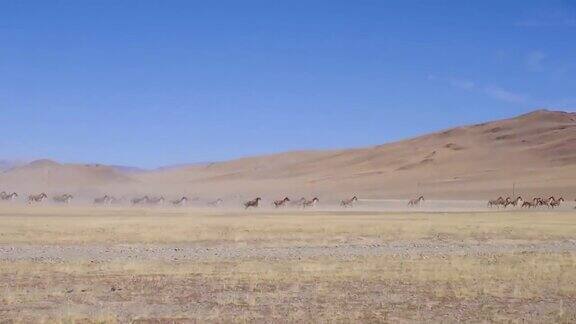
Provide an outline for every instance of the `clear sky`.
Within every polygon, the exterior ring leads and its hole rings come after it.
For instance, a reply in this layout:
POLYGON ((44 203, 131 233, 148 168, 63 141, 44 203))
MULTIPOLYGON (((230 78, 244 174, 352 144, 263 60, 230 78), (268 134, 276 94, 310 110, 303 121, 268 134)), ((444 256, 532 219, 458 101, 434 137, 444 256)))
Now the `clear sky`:
POLYGON ((210 161, 289 150, 356 147, 384 143, 448 127, 511 116, 544 107, 573 111, 576 106, 576 1, 313 1, 249 1, 131 1, 123 0, 99 1, 1 0, 0 11, 0 159, 50 158, 65 162, 95 162, 150 167, 191 162, 210 161))

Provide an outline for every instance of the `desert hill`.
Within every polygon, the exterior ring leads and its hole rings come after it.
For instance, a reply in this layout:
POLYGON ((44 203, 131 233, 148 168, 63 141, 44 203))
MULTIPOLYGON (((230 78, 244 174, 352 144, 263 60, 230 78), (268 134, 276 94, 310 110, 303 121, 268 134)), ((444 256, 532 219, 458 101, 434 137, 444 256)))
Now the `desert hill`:
POLYGON ((113 167, 95 164, 63 164, 50 160, 44 159, 42 160, 37 160, 21 166, 17 166, 0 173, 0 183, 4 184, 1 190, 23 192, 30 193, 44 191, 49 192, 53 194, 71 192, 77 194, 88 193, 92 191, 97 191, 110 185, 115 186, 129 183, 135 181, 127 175, 113 167))
POLYGON ((302 192, 309 194, 340 195, 352 192, 374 197, 406 197, 421 193, 442 198, 460 198, 489 197, 500 193, 505 194, 515 186, 517 192, 535 193, 541 190, 553 193, 576 194, 576 114, 572 113, 540 110, 514 118, 469 126, 455 128, 398 142, 368 148, 328 151, 294 152, 266 156, 246 158, 227 162, 143 175, 140 180, 150 183, 185 183, 199 191, 232 194, 236 192, 256 194, 264 192, 279 196, 285 192, 296 194, 302 192))
POLYGON ((201 197, 246 197, 257 195, 271 198, 282 195, 318 195, 330 199, 355 193, 370 198, 403 198, 421 194, 434 198, 466 199, 483 198, 514 192, 524 194, 562 194, 569 197, 576 196, 576 113, 539 110, 518 117, 475 125, 459 127, 397 142, 366 148, 325 151, 303 151, 245 158, 230 161, 168 168, 145 172, 125 172, 113 167, 94 165, 66 165, 48 161, 39 161, 6 171, 0 175, 0 181, 22 189, 48 187, 53 191, 59 185, 62 189, 86 192, 102 192, 109 191, 128 194, 144 193, 172 195, 184 194, 201 197))
POLYGON ((25 164, 25 162, 12 160, 0 160, 0 172, 2 172, 11 169, 15 167, 20 166, 25 164))

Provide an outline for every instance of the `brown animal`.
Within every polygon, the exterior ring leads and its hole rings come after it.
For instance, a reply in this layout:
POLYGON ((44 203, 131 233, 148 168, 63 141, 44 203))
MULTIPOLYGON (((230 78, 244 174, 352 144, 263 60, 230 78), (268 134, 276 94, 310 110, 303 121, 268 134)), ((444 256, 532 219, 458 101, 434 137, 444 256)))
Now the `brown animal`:
POLYGON ((415 199, 411 199, 408 203, 408 206, 413 207, 419 206, 421 202, 425 201, 424 197, 422 196, 419 197, 415 199))
POLYGON ((73 198, 73 196, 69 194, 64 194, 62 195, 53 197, 53 201, 57 203, 69 204, 70 202, 73 198))
POLYGON ((94 204, 109 204, 111 202, 111 198, 107 195, 105 195, 105 196, 97 198, 94 199, 94 204))
POLYGON ((36 195, 32 195, 28 196, 28 202, 29 204, 34 203, 38 203, 42 202, 48 198, 48 196, 44 193, 43 193, 36 195))
POLYGON ((188 200, 188 198, 186 197, 181 197, 180 199, 171 201, 172 205, 177 206, 185 206, 187 204, 188 200))
POLYGON ((561 207, 560 206, 562 202, 563 204, 564 200, 561 196, 558 200, 554 199, 554 198, 555 197, 550 197, 549 204, 549 208, 561 207))
POLYGON ((542 198, 536 197, 538 198, 535 198, 537 202, 537 206, 545 206, 549 207, 549 200, 545 200, 542 198))
POLYGON ((151 200, 150 199, 146 194, 146 196, 139 198, 134 198, 131 200, 131 204, 134 205, 146 204, 147 203, 151 200))
POLYGON ((262 200, 260 199, 262 198, 258 197, 253 200, 244 203, 245 210, 251 207, 256 208, 260 207, 259 206, 259 202, 262 200))
POLYGON ((302 203, 302 207, 305 208, 310 207, 314 207, 319 201, 320 200, 316 197, 315 196, 312 200, 308 201, 307 200, 302 203))
POLYGON ((514 207, 520 206, 522 205, 524 201, 522 197, 520 196, 519 196, 509 204, 514 207))
POLYGON ((512 203, 512 199, 509 197, 507 197, 504 203, 504 206, 505 208, 511 205, 512 203))
POLYGON ((286 206, 287 203, 291 201, 290 200, 288 197, 285 197, 285 198, 281 200, 277 200, 273 202, 273 206, 276 208, 280 208, 281 207, 286 206))
POLYGON ((498 207, 498 208, 505 205, 505 201, 501 196, 494 200, 489 200, 488 205, 488 207, 498 207))
POLYGON ((358 200, 357 196, 355 196, 349 199, 343 200, 342 200, 340 204, 341 206, 346 208, 349 207, 353 207, 354 203, 358 201, 358 200))
POLYGON ((149 198, 147 202, 147 204, 152 205, 163 205, 165 201, 165 199, 162 195, 161 197, 157 197, 149 198))
POLYGON ((520 206, 523 208, 533 208, 537 207, 537 204, 534 202, 526 201, 520 206))
POLYGON ((0 200, 6 201, 10 201, 15 200, 18 196, 19 195, 15 192, 8 194, 4 191, 0 193, 0 200))

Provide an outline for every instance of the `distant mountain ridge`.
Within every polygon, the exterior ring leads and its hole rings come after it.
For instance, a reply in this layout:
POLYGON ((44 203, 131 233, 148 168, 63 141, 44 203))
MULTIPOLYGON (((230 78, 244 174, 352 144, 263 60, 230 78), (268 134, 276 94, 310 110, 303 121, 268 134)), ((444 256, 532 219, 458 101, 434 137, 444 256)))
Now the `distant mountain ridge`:
POLYGON ((510 193, 511 187, 527 195, 538 193, 576 195, 576 113, 544 110, 539 110, 513 118, 449 129, 392 143, 362 148, 325 151, 301 151, 251 157, 221 162, 171 166, 153 170, 97 165, 62 164, 47 160, 40 160, 5 171, 0 177, 0 182, 26 190, 40 188, 44 190, 104 193, 113 192, 126 194, 153 193, 172 195, 184 194, 208 197, 246 197, 257 195, 276 197, 284 195, 321 195, 325 197, 343 196, 353 193, 367 197, 403 198, 423 194, 435 198, 466 199, 491 197, 510 193))
POLYGON ((17 160, 0 160, 0 172, 1 172, 26 164, 26 162, 17 160))

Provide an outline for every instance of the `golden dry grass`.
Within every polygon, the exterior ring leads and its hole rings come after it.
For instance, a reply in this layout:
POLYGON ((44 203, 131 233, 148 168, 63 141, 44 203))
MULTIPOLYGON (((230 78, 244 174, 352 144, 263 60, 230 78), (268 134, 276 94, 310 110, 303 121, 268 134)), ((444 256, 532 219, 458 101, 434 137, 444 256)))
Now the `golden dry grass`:
POLYGON ((573 321, 576 317, 574 300, 576 296, 576 259, 574 255, 553 255, 531 254, 477 257, 390 257, 362 258, 351 261, 324 259, 303 262, 287 261, 274 263, 258 261, 173 264, 159 263, 111 263, 94 268, 87 264, 42 265, 26 263, 0 264, 0 277, 12 283, 2 282, 0 303, 7 309, 21 309, 20 318, 24 320, 43 318, 58 321, 69 318, 72 312, 78 318, 98 319, 93 316, 99 311, 120 322, 136 318, 185 318, 201 320, 234 320, 238 318, 255 319, 259 318, 303 320, 346 321, 368 318, 374 320, 405 320, 448 319, 452 321, 514 319, 518 316, 528 321, 560 320, 573 321), (183 304, 200 302, 199 312, 180 312, 183 304), (545 313, 530 316, 518 314, 522 309, 536 311, 543 309, 545 313), (49 312, 35 312, 35 307, 47 304, 49 312), (120 292, 110 293, 111 286, 122 287, 120 292), (122 310, 117 309, 118 303, 125 303, 122 310), (458 307, 468 308, 464 313, 458 307))
MULTIPOLYGON (((116 260, 94 263, 85 260, 49 262, 30 260, 0 263, 0 318, 21 322, 186 322, 190 321, 265 322, 515 322, 576 322, 576 256, 573 252, 555 253, 520 253, 383 255, 342 259, 331 257, 310 258, 305 260, 219 259, 198 261, 116 260)), ((351 242, 428 241, 456 242, 489 241, 493 243, 576 240, 576 214, 572 213, 363 213, 255 213, 145 210, 69 209, 17 209, 0 212, 0 242, 5 245, 26 243, 64 245, 144 243, 158 245, 177 243, 279 246, 351 242)))
POLYGON ((266 212, 215 211, 211 210, 146 209, 66 208, 59 207, 37 208, 12 207, 0 211, 0 243, 78 244, 103 242, 108 243, 169 243, 192 242, 239 242, 277 244, 293 242, 332 242, 365 239, 389 241, 444 238, 458 240, 541 240, 574 238, 576 231, 575 212, 488 212, 434 213, 370 212, 266 212))

